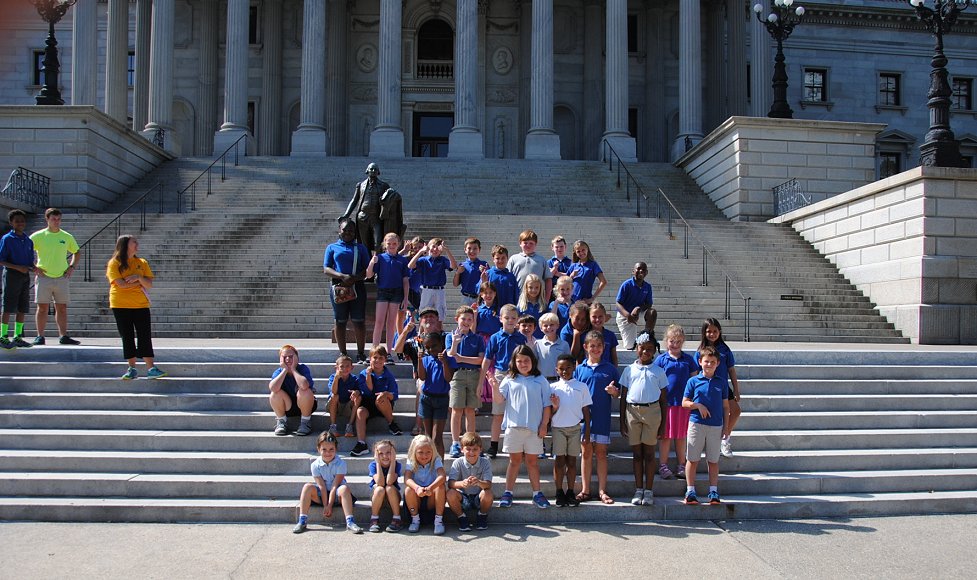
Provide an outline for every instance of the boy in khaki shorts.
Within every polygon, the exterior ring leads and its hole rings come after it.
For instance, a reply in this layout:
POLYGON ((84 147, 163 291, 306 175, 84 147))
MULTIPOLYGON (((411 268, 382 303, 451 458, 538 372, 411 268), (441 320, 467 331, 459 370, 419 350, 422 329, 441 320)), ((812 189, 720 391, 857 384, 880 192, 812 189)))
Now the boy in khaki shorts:
POLYGON ((554 460, 554 479, 556 486, 556 505, 560 507, 576 507, 580 503, 576 498, 574 491, 577 469, 577 460, 581 452, 581 419, 585 425, 582 440, 590 442, 590 406, 592 402, 588 386, 572 377, 577 363, 572 355, 566 353, 558 356, 556 364, 556 372, 559 379, 550 385, 552 392, 551 403, 554 410, 551 418, 552 432, 552 449, 554 460), (564 477, 567 483, 565 492, 563 485, 564 477))
POLYGON ((636 488, 631 503, 635 505, 653 505, 653 483, 655 471, 655 451, 659 438, 664 435, 667 408, 665 394, 669 383, 663 369, 652 364, 656 354, 655 340, 651 334, 644 332, 636 338, 637 360, 624 369, 620 379, 622 406, 620 417, 620 432, 628 438, 633 454, 632 464, 636 488))
POLYGON ((81 258, 81 253, 75 238, 69 233, 60 228, 62 213, 58 208, 49 208, 45 212, 47 227, 32 234, 31 238, 37 258, 35 270, 36 277, 35 284, 36 321, 37 337, 33 340, 34 345, 45 345, 45 333, 47 322, 49 304, 53 301, 55 305, 55 318, 59 333, 59 345, 77 345, 81 343, 70 337, 67 330, 67 308, 70 301, 69 280, 81 258), (70 264, 67 258, 71 255, 70 264))
POLYGON ((453 442, 449 450, 450 458, 461 458, 462 448, 460 441, 462 430, 462 416, 467 420, 467 432, 477 432, 475 408, 480 405, 480 398, 478 393, 480 370, 484 358, 485 348, 484 340, 474 331, 475 313, 470 306, 461 306, 456 311, 457 328, 447 337, 448 355, 448 364, 455 370, 450 382, 449 400, 450 416, 450 429, 453 442))

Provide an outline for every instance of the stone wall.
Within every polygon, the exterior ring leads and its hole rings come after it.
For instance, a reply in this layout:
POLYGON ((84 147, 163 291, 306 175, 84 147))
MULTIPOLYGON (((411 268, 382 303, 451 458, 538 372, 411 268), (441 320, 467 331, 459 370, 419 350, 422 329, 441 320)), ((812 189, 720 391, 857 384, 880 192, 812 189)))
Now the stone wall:
POLYGON ((977 170, 923 167, 913 169, 784 215, 770 221, 790 224, 877 305, 877 309, 916 344, 977 344, 977 170))
POLYGON ((101 211, 145 175, 173 156, 91 106, 42 107, 38 106, 0 106, 0 174, 4 181, 16 167, 21 166, 51 178, 51 206, 78 210, 101 211))
POLYGON ((687 172, 728 218, 739 221, 765 220, 774 216, 773 188, 795 177, 802 192, 819 201, 869 183, 875 179, 875 136, 885 128, 884 124, 774 119, 747 117, 730 117, 693 149, 674 163, 687 172))

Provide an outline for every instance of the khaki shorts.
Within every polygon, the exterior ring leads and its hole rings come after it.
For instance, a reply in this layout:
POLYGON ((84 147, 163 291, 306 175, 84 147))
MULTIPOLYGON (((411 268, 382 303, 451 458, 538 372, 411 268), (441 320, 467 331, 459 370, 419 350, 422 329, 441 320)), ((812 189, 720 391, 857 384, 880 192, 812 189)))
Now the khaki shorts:
POLYGON ((531 429, 518 427, 511 427, 506 429, 504 436, 503 448, 503 452, 508 453, 523 453, 535 455, 541 454, 544 450, 543 441, 538 435, 537 431, 531 429))
POLYGON ((571 427, 552 427, 552 453, 554 457, 566 456, 575 457, 581 454, 581 424, 571 427))
POLYGON ((711 426, 690 422, 689 425, 687 441, 687 460, 691 462, 699 462, 704 451, 708 463, 718 463, 720 455, 720 445, 722 434, 722 426, 711 426))
POLYGON ((627 417, 629 432, 628 437, 630 446, 643 445, 656 445, 658 441, 658 433, 661 423, 661 408, 657 402, 651 406, 641 406, 627 405, 627 417))
MULTIPOLYGON (((495 402, 493 395, 492 410, 492 415, 504 415, 506 406, 506 402, 499 403, 495 402)), ((506 377, 506 373, 501 371, 495 370, 493 369, 495 373, 495 377, 500 386, 502 382, 506 377)))
POLYGON ((35 283, 35 304, 47 304, 54 303, 68 305, 70 301, 69 279, 64 277, 56 278, 51 278, 37 275, 35 283))
POLYGON ((480 372, 478 369, 462 369, 460 368, 455 371, 452 379, 450 382, 449 403, 449 407, 453 409, 472 408, 480 407, 481 403, 478 391, 478 379, 480 372))

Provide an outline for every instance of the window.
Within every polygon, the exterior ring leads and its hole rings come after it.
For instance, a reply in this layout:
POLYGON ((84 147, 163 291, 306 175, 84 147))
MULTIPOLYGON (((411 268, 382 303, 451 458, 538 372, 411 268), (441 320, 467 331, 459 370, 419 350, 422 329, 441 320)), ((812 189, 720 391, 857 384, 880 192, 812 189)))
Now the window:
POLYGON ((135 83, 135 52, 129 50, 127 60, 127 83, 129 87, 134 87, 135 83))
POLYGON ((249 7, 248 40, 249 44, 254 45, 259 44, 260 39, 259 36, 259 14, 258 7, 253 5, 249 7))
POLYGON ((879 76, 879 105, 884 106, 889 106, 894 107, 901 106, 900 87, 900 75, 893 73, 881 73, 879 76))
POLYGON ((823 69, 804 68, 803 100, 810 102, 827 102, 827 70, 823 69))
POLYGON ((36 49, 32 51, 32 85, 39 86, 43 84, 43 72, 44 68, 43 63, 45 52, 43 49, 36 49))
POLYGON ((883 179, 897 174, 901 172, 901 154, 896 152, 881 152, 879 159, 879 179, 883 179))
POLYGON ((951 82, 951 107, 952 109, 969 111, 973 109, 972 91, 973 87, 973 79, 969 78, 964 78, 954 77, 951 82))
POLYGON ((627 14, 627 47, 629 53, 635 53, 639 52, 638 47, 638 18, 637 14, 627 14))

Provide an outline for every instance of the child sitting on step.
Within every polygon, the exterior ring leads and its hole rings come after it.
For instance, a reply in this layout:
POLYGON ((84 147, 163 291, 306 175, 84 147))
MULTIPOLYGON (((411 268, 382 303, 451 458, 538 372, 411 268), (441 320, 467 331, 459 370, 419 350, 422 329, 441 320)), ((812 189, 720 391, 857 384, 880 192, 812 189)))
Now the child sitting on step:
POLYGON ((371 479, 369 485, 372 492, 371 515, 369 531, 373 533, 378 533, 382 531, 379 522, 379 512, 384 503, 388 504, 392 512, 392 519, 385 531, 395 533, 402 529, 401 508, 401 497, 399 480, 402 470, 402 464, 396 460, 396 449, 392 440, 384 439, 374 443, 374 459, 370 464, 368 469, 371 479))
POLYGON ((344 460, 338 454, 336 438, 327 432, 323 432, 318 436, 316 447, 320 455, 311 463, 311 472, 315 483, 306 483, 301 491, 298 521, 292 531, 297 534, 307 531, 308 515, 312 502, 323 506, 323 516, 327 519, 331 517, 334 508, 341 506, 346 520, 346 530, 356 534, 362 533, 363 529, 354 522, 353 509, 356 499, 351 492, 346 482, 347 466, 344 460))
POLYGON ((428 435, 418 435, 413 438, 408 449, 406 470, 404 475, 405 483, 405 501, 411 516, 411 522, 408 529, 409 533, 416 533, 420 530, 421 520, 421 511, 435 511, 434 535, 443 535, 445 531, 443 516, 446 499, 446 490, 445 486, 447 478, 442 457, 436 454, 433 443, 428 435))
POLYGON ((401 429, 394 420, 393 406, 399 395, 399 389, 396 380, 390 371, 385 366, 388 354, 385 346, 379 345, 370 350, 369 365, 359 373, 357 379, 362 401, 356 412, 356 426, 357 442, 350 452, 351 456, 360 456, 366 454, 369 450, 366 440, 366 430, 368 418, 381 416, 387 421, 389 430, 392 435, 401 435, 401 429))
POLYGON ((338 438, 337 418, 346 415, 348 419, 343 436, 351 438, 355 436, 354 429, 356 410, 360 405, 361 398, 356 375, 352 375, 353 360, 347 355, 339 355, 335 363, 335 371, 329 378, 328 388, 330 395, 328 405, 330 417, 329 432, 338 438))

